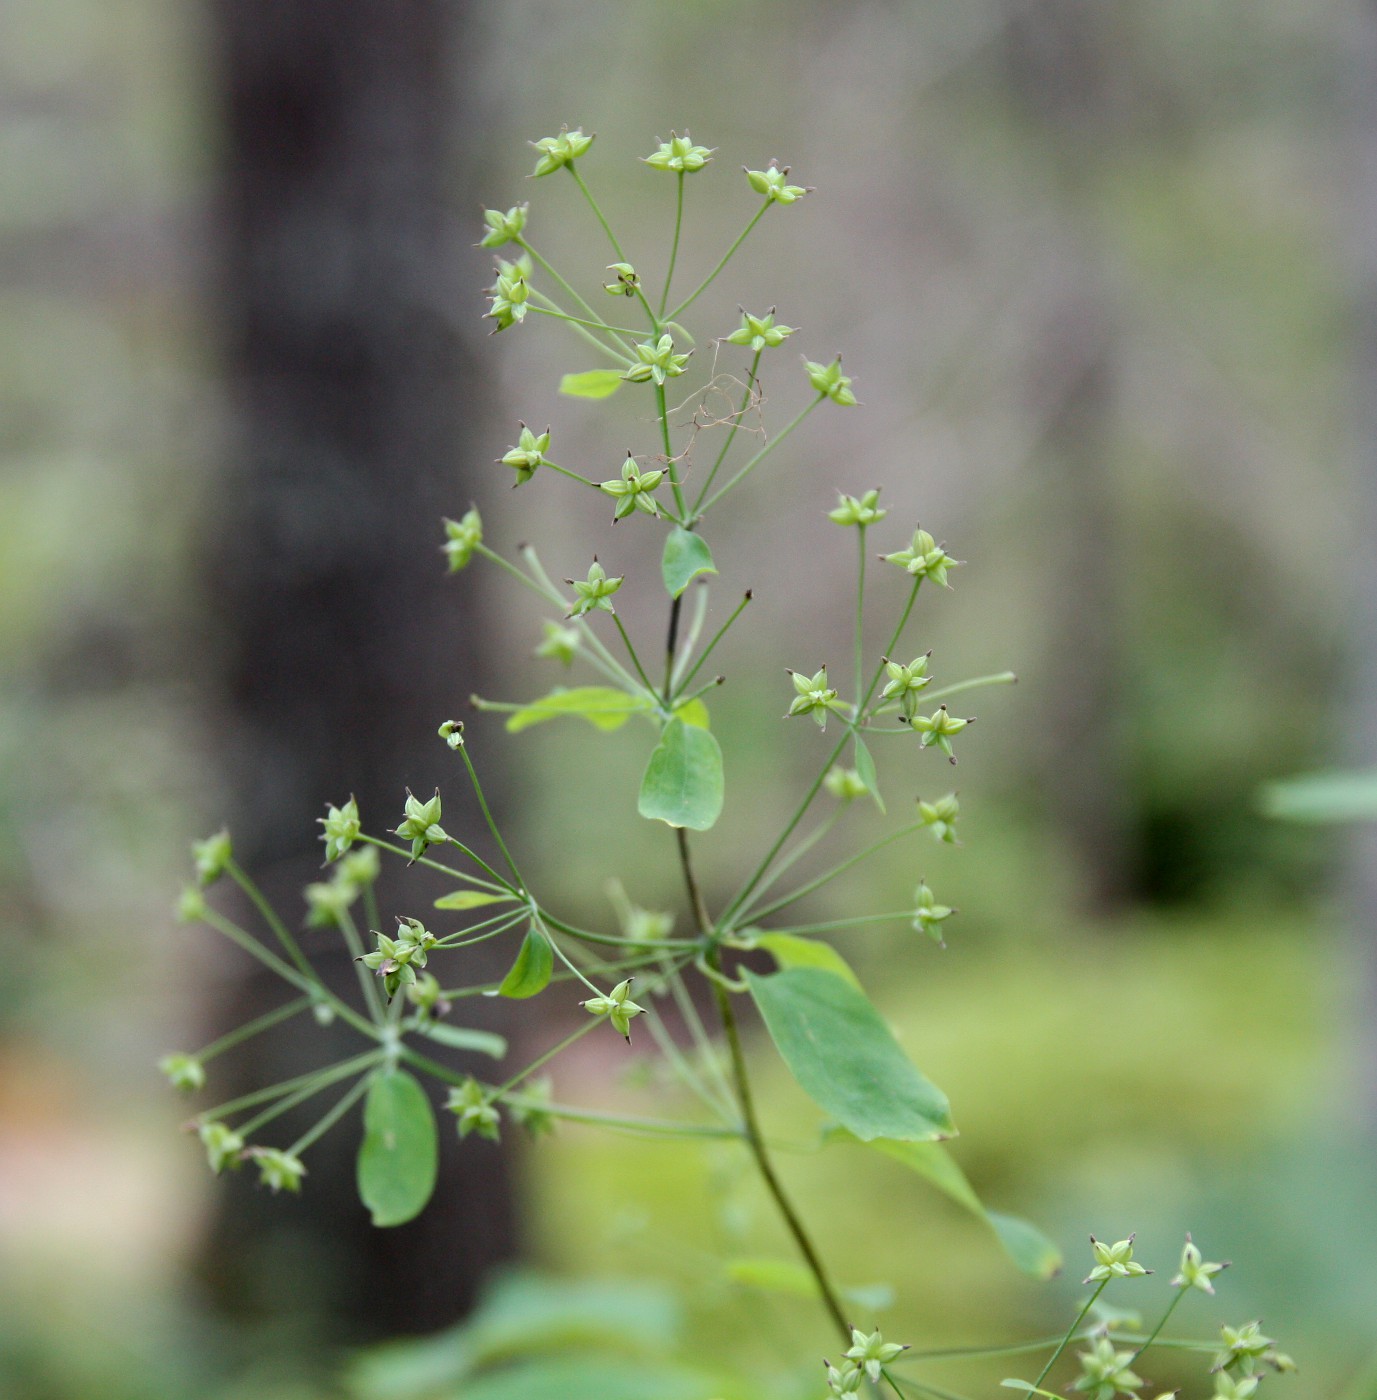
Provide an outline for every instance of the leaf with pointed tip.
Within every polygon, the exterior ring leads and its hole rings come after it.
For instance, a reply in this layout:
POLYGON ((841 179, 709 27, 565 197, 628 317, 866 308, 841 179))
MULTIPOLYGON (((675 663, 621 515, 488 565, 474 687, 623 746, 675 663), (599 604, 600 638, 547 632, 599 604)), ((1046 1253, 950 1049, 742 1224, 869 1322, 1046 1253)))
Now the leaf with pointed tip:
POLYGON ((679 598, 694 578, 701 574, 717 572, 709 547, 699 534, 675 526, 666 537, 662 559, 662 577, 669 596, 674 599, 679 598))
MULTIPOLYGON (((563 717, 581 718, 600 730, 609 732, 618 729, 633 715, 649 710, 650 703, 646 697, 609 687, 586 686, 566 689, 561 687, 511 713, 506 722, 508 732, 517 733, 536 725, 563 717)), ((479 702, 479 708, 483 708, 485 702, 479 702)))
POLYGON ((396 1226, 410 1221, 422 1211, 433 1193, 438 1173, 438 1139, 433 1110, 425 1092, 413 1076, 399 1069, 377 1075, 369 1088, 364 1109, 364 1136, 357 1159, 357 1184, 361 1200, 371 1212, 374 1226, 396 1226))
POLYGON ((484 1054, 499 1060, 505 1057, 508 1048, 506 1039, 499 1034, 465 1027, 452 1026, 442 1022, 425 1021, 417 1027, 417 1032, 434 1041, 452 1048, 484 1054))
POLYGON ((534 923, 527 932, 517 957, 498 989, 499 995, 513 999, 524 999, 532 997, 543 991, 550 981, 553 969, 553 951, 549 939, 534 923))
POLYGON ((822 1108, 863 1142, 883 1138, 907 1141, 943 1139, 956 1134, 946 1096, 917 1071, 864 993, 833 972, 814 967, 795 967, 764 977, 746 970, 743 975, 773 1041, 798 1083, 822 1108))
POLYGON ((721 749, 709 730, 686 723, 676 715, 666 723, 660 741, 652 752, 643 776, 637 808, 644 818, 661 820, 673 827, 705 831, 713 826, 721 812, 724 796, 724 781, 721 749))
POLYGON ((441 910, 464 910, 476 908, 497 902, 509 902, 514 898, 510 895, 476 890, 460 890, 434 900, 434 908, 441 910))
POLYGON ((821 968, 843 978, 861 991, 861 983, 840 953, 825 941, 780 933, 765 933, 756 938, 756 944, 770 952, 779 968, 810 967, 821 968))
POLYGON ((590 399, 604 399, 617 392, 624 382, 621 371, 599 369, 584 372, 565 374, 561 380, 558 392, 562 395, 590 399))
POLYGON ((882 813, 886 811, 885 805, 879 790, 876 767, 871 752, 857 734, 855 740, 855 752, 856 770, 858 775, 882 813))

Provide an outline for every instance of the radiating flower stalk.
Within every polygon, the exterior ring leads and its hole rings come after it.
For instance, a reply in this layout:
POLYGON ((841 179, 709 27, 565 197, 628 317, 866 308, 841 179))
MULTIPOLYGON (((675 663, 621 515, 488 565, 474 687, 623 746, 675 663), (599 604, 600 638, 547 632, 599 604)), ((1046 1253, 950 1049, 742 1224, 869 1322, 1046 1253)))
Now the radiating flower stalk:
MULTIPOLYGON (((679 322, 768 215, 779 219, 813 192, 775 162, 745 172, 746 190, 761 201, 705 279, 669 311, 689 190, 713 163, 714 151, 674 132, 643 159, 650 171, 675 177, 674 213, 664 280, 649 291, 582 174, 595 136, 567 129, 537 141, 533 178, 569 176, 616 257, 612 263, 562 273, 530 240, 539 217, 526 202, 484 212, 480 241, 498 256, 487 315, 497 331, 557 327, 613 364, 566 375, 562 392, 578 399, 638 394, 654 440, 582 463, 551 461, 552 434, 520 423, 498 463, 523 489, 597 489, 614 502, 613 523, 663 536, 661 576, 647 579, 595 554, 582 577, 555 581, 532 545, 495 549, 476 505, 444 521, 441 548, 449 573, 492 563, 547 609, 535 656, 589 677, 524 701, 473 700, 514 732, 548 722, 640 731, 649 741, 637 810, 667 829, 666 854, 680 869, 688 917, 639 908, 616 879, 608 928, 584 928, 530 882, 488 805, 464 723, 446 718, 437 732, 484 818, 479 831, 456 834, 445 821, 443 783, 429 796, 403 793, 394 813, 362 813, 352 796, 320 818, 326 873, 306 888, 303 921, 282 917, 235 862, 230 834, 221 831, 194 846, 195 883, 180 898, 180 917, 215 929, 279 976, 287 990, 281 1006, 195 1052, 168 1055, 160 1066, 179 1091, 203 1093, 213 1061, 253 1037, 303 1019, 347 1024, 360 1048, 340 1061, 198 1111, 190 1122, 215 1173, 252 1165, 270 1191, 309 1190, 307 1152, 363 1103, 360 1192, 378 1224, 398 1224, 423 1210, 434 1182, 432 1112, 415 1076, 440 1080, 460 1138, 496 1141, 508 1121, 538 1135, 567 1120, 654 1135, 735 1142, 749 1154, 842 1345, 825 1367, 829 1394, 945 1395, 908 1372, 928 1355, 858 1326, 777 1170, 752 1090, 739 1007, 754 1002, 787 1066, 849 1141, 938 1141, 954 1133, 943 1094, 919 1076, 825 934, 892 924, 916 947, 943 946, 956 911, 922 878, 907 908, 792 924, 779 917, 898 841, 941 858, 959 842, 961 808, 925 749, 956 763, 972 717, 951 712, 947 696, 1014 680, 1008 672, 937 685, 940 662, 911 635, 917 600, 949 589, 959 560, 915 521, 899 532, 870 580, 866 567, 888 515, 877 487, 861 481, 828 515, 842 531, 855 531, 855 619, 849 668, 807 654, 770 660, 785 718, 812 717, 790 736, 811 749, 815 774, 775 833, 745 858, 736 892, 721 901, 697 879, 693 843, 718 821, 728 773, 705 698, 724 678, 707 667, 752 600, 748 590, 713 632, 707 626, 716 567, 705 527, 719 505, 750 513, 742 487, 783 460, 782 446, 813 412, 856 408, 859 400, 839 354, 782 374, 797 400, 791 417, 747 451, 743 420, 796 330, 770 309, 694 335, 679 322), (585 1035, 607 1035, 659 1054, 696 1106, 679 1120, 616 1115, 561 1101, 545 1070, 585 1035), (520 1069, 486 1077, 449 1064, 453 1049, 506 1060, 505 1039, 463 1023, 470 998, 554 1001, 571 1027, 520 1069), (665 385, 688 383, 702 407, 717 390, 713 356, 693 353, 716 330, 717 358, 740 353, 744 399, 700 461, 698 435, 677 443, 665 385), (454 888, 430 909, 391 909, 384 932, 376 887, 383 858, 444 874, 454 888), (887 810, 871 742, 882 737, 908 744, 907 758, 886 745, 886 784, 910 786, 906 815, 869 843, 841 840, 862 808, 887 810), (664 589, 664 641, 636 643, 617 609, 623 595, 664 589), (358 970, 359 997, 346 998, 323 981, 316 964, 337 937, 358 970), (509 971, 492 981, 465 980, 465 948, 498 939, 510 950, 509 971), (320 1118, 292 1142, 264 1142, 260 1135, 289 1111, 319 1102, 320 1118), (226 878, 244 891, 261 927, 235 921, 209 895, 226 878), (872 592, 889 615, 883 651, 867 645, 865 603, 872 592), (862 1063, 892 1065, 893 1084, 847 1079, 859 1038, 862 1063), (708 1027, 691 990, 706 980, 720 1024, 708 1027), (739 965, 749 950, 769 954, 774 972, 739 965), (806 1019, 816 1053, 791 1035, 806 1019), (661 1017, 673 1005, 683 1029, 672 1034, 661 1017), (621 307, 615 322, 594 305, 621 307)), ((1135 1368, 1185 1291, 1211 1293, 1218 1270, 1188 1240, 1170 1309, 1141 1345, 1092 1314, 1108 1284, 1142 1275, 1130 1238, 1108 1247, 1093 1240, 1092 1293, 1034 1381, 1009 1383, 1039 1395, 1067 1346, 1086 1342, 1076 1389, 1102 1400, 1141 1388, 1135 1368)), ((1218 1395, 1250 1395, 1263 1364, 1285 1370, 1285 1359, 1255 1325, 1226 1332, 1214 1366, 1218 1395)), ((1055 1248, 1023 1221, 1022 1249, 1005 1245, 1024 1271, 1046 1277, 1060 1262, 1055 1248)), ((613 846, 613 798, 590 797, 581 858, 613 846)), ((957 1199, 984 1214, 969 1186, 957 1199)), ((780 486, 765 488, 777 521, 780 486)))

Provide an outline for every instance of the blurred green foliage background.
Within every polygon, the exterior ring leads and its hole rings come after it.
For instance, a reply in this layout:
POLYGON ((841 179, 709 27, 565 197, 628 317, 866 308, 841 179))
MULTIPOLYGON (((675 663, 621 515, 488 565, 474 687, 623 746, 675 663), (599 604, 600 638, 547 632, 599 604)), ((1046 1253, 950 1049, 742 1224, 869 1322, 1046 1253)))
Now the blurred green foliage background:
MULTIPOLYGON (((692 190, 685 279, 709 268, 748 208, 737 167, 778 157, 818 193, 765 227, 699 309, 699 324, 732 328, 735 302, 777 307, 812 359, 843 350, 864 408, 821 415, 743 495, 713 541, 723 579, 715 616, 748 584, 758 599, 727 653, 713 719, 728 755, 728 814, 701 854, 718 896, 820 756, 812 726, 781 726, 783 671, 847 654, 852 561, 823 516, 837 492, 882 486, 896 542, 919 519, 970 563, 918 623, 946 678, 1012 667, 1021 685, 978 697, 959 772, 966 845, 957 853, 903 850, 806 907, 810 918, 838 917, 856 896, 899 908, 924 873, 960 911, 943 954, 902 927, 847 938, 845 950, 963 1127, 955 1154, 987 1201, 1042 1222, 1068 1253, 1070 1278, 1042 1287, 1016 1276, 981 1229, 899 1170, 843 1149, 784 1162, 846 1282, 893 1286, 884 1326, 923 1346, 1010 1339, 1055 1328, 1076 1295, 1085 1236, 1139 1233, 1140 1256, 1169 1272, 1183 1232, 1235 1263, 1201 1329, 1260 1315, 1303 1367, 1292 1394, 1339 1395, 1370 1347, 1377 1292, 1374 1130, 1363 1059, 1375 1012, 1364 978, 1372 927, 1344 905, 1346 839, 1264 822, 1255 805, 1263 781, 1351 754, 1355 565, 1372 547, 1361 482, 1358 247, 1374 236, 1355 194, 1365 9, 1346 2, 1133 0, 1111 6, 1041 3, 511 3, 481 9, 464 79, 488 187, 455 203, 467 231, 475 196, 502 207, 531 196, 540 243, 591 280, 606 258, 571 189, 525 185, 527 140, 573 124, 600 133, 590 164, 612 223, 662 258, 673 190, 635 161, 673 126, 720 150, 692 190)), ((218 823, 226 805, 200 546, 217 528, 226 439, 209 272, 216 231, 215 28, 192 0, 12 0, 0 10, 0 1044, 0 1392, 27 1400, 324 1395, 337 1384, 292 1326, 245 1331, 209 1310, 189 1270, 214 1192, 151 1065, 162 1050, 193 1041, 237 965, 169 917, 189 838, 218 823)), ((675 1286, 688 1309, 679 1354, 746 1376, 754 1394, 791 1395, 817 1344, 807 1306, 734 1288, 707 1254, 786 1251, 738 1159, 569 1130, 519 1159, 529 1260, 564 1276, 601 1272, 599 1242, 616 1239, 632 1272, 675 1286)), ((639 903, 679 907, 664 834, 636 822, 637 737, 545 728, 509 741, 493 721, 475 735, 505 771, 515 838, 580 921, 610 918, 599 863, 578 858, 589 806, 623 817, 620 869, 639 903)), ((479 322, 488 260, 465 246, 465 334, 494 367, 495 421, 552 421, 563 460, 615 463, 646 428, 625 411, 554 399, 559 374, 585 367, 578 344, 534 324, 489 343, 479 322)), ((605 509, 544 481, 513 495, 495 468, 477 491, 494 547, 549 540, 547 563, 562 577, 605 540, 605 509)), ((501 698, 530 696, 539 617, 496 576, 463 577, 453 606, 494 636, 501 698)), ((666 1092, 618 1055, 590 1054, 567 1068, 572 1095, 611 1104, 666 1092)), ((779 1135, 806 1141, 813 1114, 761 1047, 759 1072, 779 1135)), ((895 804, 951 785, 940 759, 906 750, 881 774, 895 804)), ((617 571, 653 580, 658 538, 627 525, 616 537, 617 571)), ((781 424, 799 390, 792 360, 765 379, 767 423, 781 424)), ((628 627, 656 628, 660 599, 626 589, 628 627)), ((952 1368, 941 1379, 974 1390, 1005 1373, 952 1368)))

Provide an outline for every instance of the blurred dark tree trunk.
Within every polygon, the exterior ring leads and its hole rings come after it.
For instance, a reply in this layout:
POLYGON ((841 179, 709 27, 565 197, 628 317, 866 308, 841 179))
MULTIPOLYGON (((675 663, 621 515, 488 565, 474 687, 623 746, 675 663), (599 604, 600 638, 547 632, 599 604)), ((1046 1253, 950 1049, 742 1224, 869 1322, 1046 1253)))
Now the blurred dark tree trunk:
MULTIPOLYGON (((446 780, 446 825, 462 826, 464 808, 452 758, 435 737, 435 727, 475 686, 481 636, 460 604, 469 579, 444 580, 439 517, 461 512, 472 493, 462 472, 484 432, 481 377, 454 326, 467 243, 452 214, 473 171, 458 158, 465 74, 476 68, 471 8, 455 0, 212 0, 224 127, 219 307, 233 421, 231 460, 214 520, 212 603, 220 630, 222 734, 237 798, 236 850, 292 920, 302 908, 299 890, 321 863, 316 816, 354 791, 372 831, 396 824, 406 784, 423 793, 446 780)), ((514 1251, 513 1211, 501 1154, 487 1146, 458 1150, 448 1130, 440 1193, 417 1224, 375 1231, 354 1192, 352 1159, 359 1135, 353 1119, 313 1147, 301 1199, 270 1199, 240 1178, 229 1182, 204 1267, 223 1304, 251 1316, 314 1309, 329 1341, 428 1329, 454 1319, 469 1305, 483 1271, 514 1251)), ((288 1037, 264 1037, 240 1062, 245 1079, 261 1083, 321 1062, 319 1038, 307 1025, 288 1037)), ((254 1013, 275 990, 251 979, 235 998, 234 1019, 254 1013)), ((384 892, 383 915, 424 910, 433 894, 408 883, 400 907, 384 892)), ((353 975, 342 957, 335 969, 345 988, 353 975)))
MULTIPOLYGON (((1116 356, 1113 302, 1087 217, 1073 265, 1057 269, 1029 388, 1031 412, 1048 423, 1038 456, 1045 481, 1039 523, 1045 556, 1060 560, 1060 589, 1048 633, 1054 688, 1048 699, 1045 789, 1050 806, 1081 868, 1086 903, 1093 912, 1110 912, 1129 895, 1131 857, 1125 750, 1117 724, 1120 666, 1115 499, 1111 476, 1116 356)), ((1095 0, 1011 0, 1005 47, 1011 92, 1027 114, 1044 128, 1043 152, 1058 199, 1074 218, 1083 211, 1087 187, 1106 160, 1119 119, 1112 9, 1095 0)))
MULTIPOLYGON (((1360 42, 1353 47, 1350 81, 1354 105, 1355 167, 1353 239, 1355 256, 1356 303, 1359 314, 1355 387, 1359 411, 1355 425, 1358 461, 1353 538, 1361 544, 1354 561, 1352 629, 1354 700, 1352 757, 1356 766, 1377 767, 1377 551, 1372 542, 1377 539, 1377 0, 1368 0, 1356 17, 1360 42)), ((1377 1141, 1377 823, 1359 824, 1353 833, 1349 873, 1357 968, 1354 1024, 1359 1041, 1360 1121, 1369 1136, 1377 1141)))

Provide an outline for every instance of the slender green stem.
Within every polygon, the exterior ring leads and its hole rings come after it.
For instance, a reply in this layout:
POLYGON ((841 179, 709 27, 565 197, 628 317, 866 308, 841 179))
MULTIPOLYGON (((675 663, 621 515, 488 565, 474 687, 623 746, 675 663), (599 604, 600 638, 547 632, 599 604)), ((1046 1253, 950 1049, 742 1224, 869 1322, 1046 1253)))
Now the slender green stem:
POLYGON ((838 930, 876 923, 900 921, 913 918, 913 911, 909 909, 876 914, 849 917, 813 923, 793 925, 769 929, 768 933, 781 933, 793 935, 803 935, 838 930))
MULTIPOLYGON (((922 580, 921 576, 915 578, 908 598, 899 620, 882 655, 891 658, 897 647, 917 599, 922 580)), ((863 698, 859 698, 855 714, 856 723, 860 724, 876 688, 885 672, 883 659, 876 669, 863 698)))
MULTIPOLYGON (((634 358, 606 343, 576 321, 569 321, 570 326, 576 335, 608 357, 612 359, 624 370, 635 364, 634 358)), ((539 311, 543 302, 548 310, 560 311, 558 304, 548 297, 532 288, 528 305, 539 311)))
POLYGON ((679 681, 676 687, 675 700, 684 691, 698 673, 713 651, 753 598, 753 593, 748 590, 743 596, 741 601, 712 638, 691 669, 679 681))
POLYGON ((731 447, 736 440, 736 435, 751 401, 754 392, 759 364, 763 351, 756 351, 748 376, 741 407, 733 416, 720 451, 701 488, 693 508, 695 516, 700 513, 703 500, 707 495, 731 447))
POLYGON ((365 1004, 374 1022, 381 1023, 384 1015, 384 1007, 377 989, 376 979, 360 960, 365 954, 365 947, 352 915, 347 908, 340 908, 336 915, 336 922, 341 932, 355 969, 365 1004))
POLYGON ((686 508, 672 446, 666 395, 664 383, 657 383, 656 388, 657 407, 662 436, 665 459, 677 513, 681 520, 686 517, 686 508))
POLYGON ((313 998, 309 996, 301 996, 234 1029, 196 1053, 194 1058, 203 1064, 243 1042, 300 1013, 312 1004, 313 998))
POLYGON ((735 1140, 743 1137, 742 1129, 723 1126, 701 1125, 622 1115, 613 1115, 561 1105, 550 1104, 534 1099, 524 1099, 520 1095, 504 1097, 505 1102, 515 1107, 536 1109, 558 1119, 591 1124, 654 1136, 735 1140))
POLYGON ((793 420, 763 447, 757 451, 733 477, 711 495, 698 507, 695 513, 706 513, 721 499, 737 486, 779 445, 787 438, 827 396, 820 394, 795 416, 793 420))
POLYGON ((649 953, 664 947, 698 947, 698 940, 667 938, 656 940, 653 945, 640 940, 586 930, 558 919, 542 906, 538 906, 541 919, 560 932, 585 942, 601 945, 642 949, 649 953))
POLYGON ((332 1082, 377 1063, 383 1058, 384 1051, 375 1049, 323 1070, 314 1070, 281 1082, 251 1092, 203 1111, 195 1116, 194 1123, 220 1120, 257 1105, 286 1095, 315 1082, 325 1073, 340 1072, 332 1082))
POLYGON ((892 843, 923 828, 924 823, 916 822, 905 826, 889 834, 795 890, 762 908, 747 911, 744 917, 758 921, 767 918, 803 898, 892 843))
POLYGON ((658 702, 667 703, 650 680, 628 635, 619 615, 613 611, 611 615, 625 647, 640 680, 646 690, 658 702))
POLYGON ((600 484, 577 472, 546 459, 542 465, 570 479, 595 489, 600 489, 600 484))
POLYGON ((256 884, 235 860, 230 859, 225 867, 234 881, 249 898, 292 961, 303 975, 314 978, 316 974, 309 961, 302 952, 296 940, 256 884))
POLYGON ((1078 1331, 1084 1319, 1089 1313, 1109 1282, 1107 1278, 1100 1281, 1096 1289, 1084 1305, 1075 1320, 1060 1341, 1033 1384, 1035 1389, 1040 1388, 1066 1347, 1078 1331))
POLYGON ((615 333, 639 337, 640 332, 623 330, 610 326, 562 275, 539 253, 537 249, 523 238, 517 238, 517 243, 560 287, 585 314, 590 319, 589 323, 595 326, 615 333))
MULTIPOLYGON (((512 856, 492 814, 466 744, 461 742, 458 749, 487 826, 516 882, 513 892, 525 897, 525 883, 519 869, 512 856)), ((490 870, 496 879, 502 880, 500 876, 490 870)), ((479 858, 469 853, 474 860, 479 858)))
POLYGON ((474 945, 501 935, 525 922, 529 911, 524 908, 514 914, 507 914, 460 931, 438 940, 434 946, 436 950, 453 950, 474 945))
POLYGON ((670 321, 677 321, 683 313, 711 284, 721 272, 734 254, 769 208, 772 201, 767 199, 727 250, 714 268, 690 295, 684 300, 664 319, 670 321))
POLYGON ((357 1057, 320 1071, 309 1081, 293 1092, 285 1096, 236 1129, 245 1139, 281 1115, 335 1084, 379 1062, 386 1052, 376 1051, 370 1055, 357 1057))
POLYGON ((572 176, 606 234, 617 256, 617 260, 623 262, 628 261, 609 224, 576 166, 576 162, 571 160, 565 166, 572 176))
POLYGON ((1132 1365, 1154 1344, 1177 1306, 1187 1291, 1186 1287, 1182 1286, 1176 1289, 1175 1293, 1155 1327, 1146 1340, 1139 1345, 1126 1365, 1131 1369, 1132 1365))
POLYGON ((854 692, 858 708, 856 713, 859 717, 859 702, 863 673, 863 610, 867 555, 866 550, 866 525, 860 524, 857 530, 859 549, 858 576, 854 634, 854 692))
POLYGON ((607 330, 621 335, 640 336, 643 332, 620 327, 611 326, 604 322, 578 318, 558 309, 536 306, 530 308, 538 313, 568 322, 575 325, 607 330))
POLYGON ((601 1018, 595 1018, 589 1020, 527 1065, 515 1075, 493 1090, 493 1097, 500 1097, 597 1027, 601 1018))
POLYGON ((679 971, 669 972, 670 962, 666 959, 661 964, 662 973, 667 977, 672 998, 702 1060, 709 1074, 716 1082, 718 1110, 734 1108, 731 1088, 721 1067, 719 1059, 702 1019, 679 971))
MULTIPOLYGON (((515 895, 516 893, 506 881, 491 882, 467 872, 457 870, 424 855, 413 859, 409 849, 362 833, 356 839, 403 858, 411 865, 417 865, 436 870, 489 891, 515 895)), ((469 854, 458 842, 450 842, 469 854)))
MULTIPOLYGON (((669 682, 670 688, 675 691, 683 685, 683 673, 696 648, 706 617, 710 593, 706 578, 699 578, 695 587, 693 608, 687 633, 677 647, 677 656, 675 644, 678 627, 678 615, 672 607, 670 637, 667 646, 667 657, 674 659, 669 682)), ((684 595, 674 601, 680 605, 684 595)))
MULTIPOLYGON (((653 956, 642 954, 636 956, 605 961, 598 965, 598 970, 605 974, 629 970, 633 971, 650 966, 655 962, 653 956)), ((493 993, 501 985, 499 981, 454 988, 447 988, 442 991, 443 998, 452 1000, 493 993)), ((550 981, 552 985, 582 979, 577 973, 566 970, 553 971, 550 981)))
POLYGON ((317 1123, 286 1150, 289 1156, 298 1157, 333 1127, 366 1092, 372 1081, 372 1075, 363 1075, 317 1123))
MULTIPOLYGON (((500 873, 468 846, 456 838, 447 834, 446 844, 453 846, 489 874, 500 890, 516 897, 522 897, 523 892, 519 887, 504 879, 500 873)), ((466 751, 462 744, 459 750, 463 755, 466 751)), ((408 863, 416 863, 409 859, 408 863)))
POLYGON ((978 677, 955 683, 924 694, 924 701, 930 701, 940 699, 965 691, 995 685, 1016 684, 1018 678, 1015 672, 1006 671, 978 677))
POLYGON ((549 940, 555 953, 576 978, 596 996, 602 996, 603 992, 573 963, 557 941, 551 936, 549 940))
POLYGON ((676 263, 680 239, 683 212, 685 171, 678 171, 675 222, 670 257, 658 311, 658 318, 663 320, 676 263))
POLYGON ((823 839, 839 821, 846 808, 839 804, 805 837, 770 870, 755 891, 757 900, 776 884, 780 878, 823 839))
POLYGON ((956 1359, 978 1359, 1027 1354, 1050 1350, 1062 1340, 1064 1334, 1060 1333, 1048 1337, 1021 1342, 1001 1345, 927 1349, 911 1349, 893 1363, 897 1365, 929 1360, 956 1359))
POLYGON ((697 1071, 675 1042, 668 1028, 658 1016, 647 1020, 646 1028, 670 1066, 685 1086, 711 1111, 726 1122, 733 1123, 737 1119, 729 1098, 725 1104, 716 1098, 697 1071))

